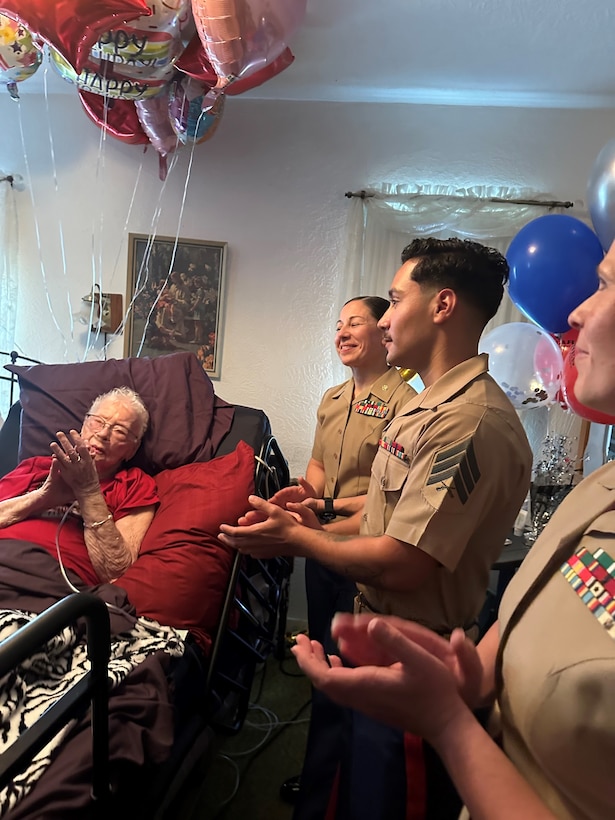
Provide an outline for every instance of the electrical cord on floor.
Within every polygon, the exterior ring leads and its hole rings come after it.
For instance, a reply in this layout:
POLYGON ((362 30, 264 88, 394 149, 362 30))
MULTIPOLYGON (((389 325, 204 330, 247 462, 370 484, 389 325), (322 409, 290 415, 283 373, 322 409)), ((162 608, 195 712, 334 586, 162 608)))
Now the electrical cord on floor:
POLYGON ((280 721, 272 711, 258 705, 250 706, 273 718, 269 724, 254 724, 246 721, 246 725, 255 728, 265 728, 267 732, 266 737, 255 746, 250 749, 240 752, 220 754, 217 759, 222 759, 234 765, 237 776, 230 796, 223 801, 213 816, 213 820, 222 820, 222 813, 238 792, 242 779, 246 774, 253 763, 263 751, 267 748, 290 726, 306 722, 307 718, 301 720, 301 714, 311 705, 311 698, 306 701, 288 721, 280 721), (247 756, 251 755, 241 771, 233 759, 247 756))
POLYGON ((228 756, 220 753, 216 757, 217 760, 229 763, 234 771, 235 779, 232 790, 229 796, 225 798, 218 808, 214 816, 213 820, 217 820, 221 818, 221 814, 224 810, 232 801, 238 792, 241 780, 241 776, 238 764, 228 756))
POLYGON ((311 704, 311 698, 309 698, 288 721, 280 722, 278 731, 269 733, 266 739, 260 745, 248 762, 242 772, 243 777, 252 764, 263 751, 267 748, 287 729, 291 726, 304 721, 299 719, 301 715, 311 704))

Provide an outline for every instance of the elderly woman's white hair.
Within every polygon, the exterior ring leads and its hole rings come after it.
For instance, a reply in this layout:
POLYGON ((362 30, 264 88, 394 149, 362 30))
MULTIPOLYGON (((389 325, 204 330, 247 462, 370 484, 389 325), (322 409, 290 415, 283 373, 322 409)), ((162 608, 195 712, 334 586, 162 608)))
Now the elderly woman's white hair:
POLYGON ((143 401, 137 392, 126 386, 113 388, 113 389, 96 397, 89 408, 88 413, 95 412, 100 403, 108 399, 114 400, 135 411, 140 423, 140 428, 137 439, 141 440, 147 429, 149 422, 149 413, 143 401))

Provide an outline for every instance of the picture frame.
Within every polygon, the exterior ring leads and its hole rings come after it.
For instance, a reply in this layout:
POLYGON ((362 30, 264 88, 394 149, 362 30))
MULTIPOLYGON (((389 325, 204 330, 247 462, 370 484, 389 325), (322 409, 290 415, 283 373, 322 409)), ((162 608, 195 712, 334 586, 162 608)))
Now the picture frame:
POLYGON ((212 378, 219 378, 220 370, 227 248, 226 242, 157 236, 130 233, 128 245, 127 314, 125 329, 125 357, 153 357, 183 350, 193 351, 202 363, 203 369, 212 378))

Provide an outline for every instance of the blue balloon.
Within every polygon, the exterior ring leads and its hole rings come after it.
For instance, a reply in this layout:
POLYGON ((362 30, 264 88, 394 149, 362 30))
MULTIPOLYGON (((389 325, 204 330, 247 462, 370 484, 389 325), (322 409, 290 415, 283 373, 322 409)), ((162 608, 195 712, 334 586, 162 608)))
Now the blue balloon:
POLYGON ((516 306, 529 318, 541 327, 551 333, 561 333, 569 330, 568 317, 571 311, 596 291, 598 286, 597 268, 604 255, 599 238, 586 224, 575 218, 564 214, 550 214, 532 220, 520 230, 511 242, 506 255, 510 267, 509 294, 516 306))

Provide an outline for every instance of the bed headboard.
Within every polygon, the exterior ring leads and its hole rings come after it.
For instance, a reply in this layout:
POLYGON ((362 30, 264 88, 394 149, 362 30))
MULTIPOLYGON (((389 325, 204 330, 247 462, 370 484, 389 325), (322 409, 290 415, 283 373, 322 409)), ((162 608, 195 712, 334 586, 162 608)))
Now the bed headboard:
POLYGON ((19 459, 49 454, 49 445, 59 430, 80 429, 82 421, 92 402, 97 396, 115 387, 128 386, 139 393, 150 413, 150 423, 140 447, 131 463, 151 474, 190 463, 210 460, 231 427, 234 412, 232 406, 215 395, 212 383, 195 355, 189 352, 180 352, 154 358, 132 358, 62 364, 24 366, 8 364, 4 368, 18 377, 20 390, 19 397, 22 408, 19 459))

